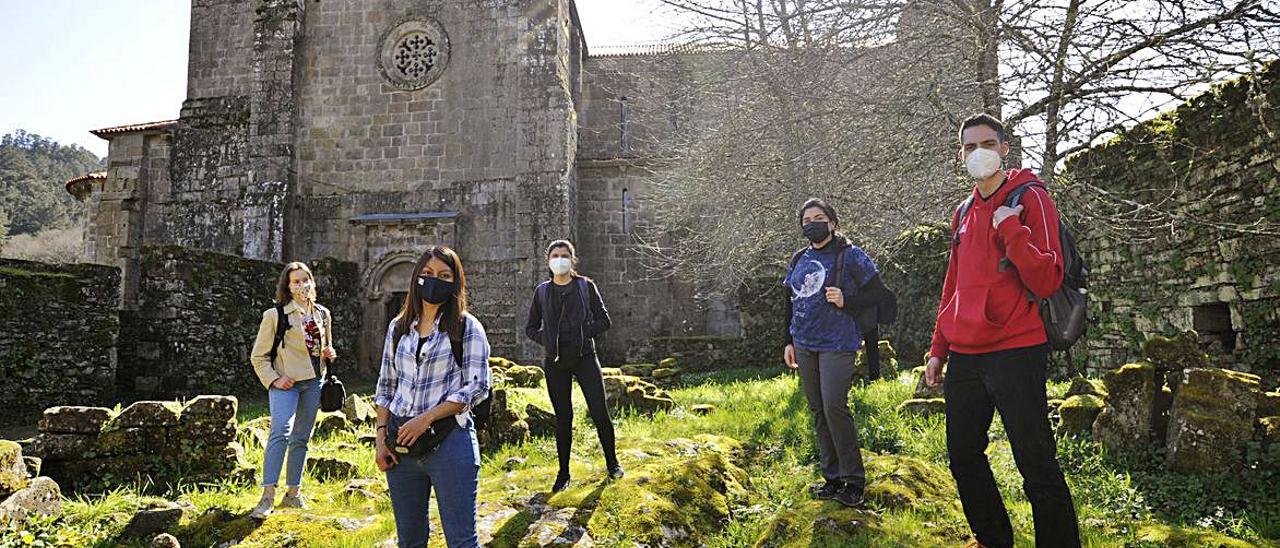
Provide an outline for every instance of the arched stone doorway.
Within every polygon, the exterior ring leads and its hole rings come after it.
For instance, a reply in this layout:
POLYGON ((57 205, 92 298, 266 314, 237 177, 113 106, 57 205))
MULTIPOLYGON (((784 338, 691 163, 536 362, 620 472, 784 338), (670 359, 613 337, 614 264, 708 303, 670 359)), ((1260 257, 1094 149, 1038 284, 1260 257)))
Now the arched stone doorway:
POLYGON ((409 251, 386 253, 365 275, 365 288, 368 299, 365 305, 364 318, 366 328, 364 346, 366 351, 360 360, 367 370, 376 374, 379 369, 388 324, 399 312, 403 304, 417 258, 419 254, 409 251))

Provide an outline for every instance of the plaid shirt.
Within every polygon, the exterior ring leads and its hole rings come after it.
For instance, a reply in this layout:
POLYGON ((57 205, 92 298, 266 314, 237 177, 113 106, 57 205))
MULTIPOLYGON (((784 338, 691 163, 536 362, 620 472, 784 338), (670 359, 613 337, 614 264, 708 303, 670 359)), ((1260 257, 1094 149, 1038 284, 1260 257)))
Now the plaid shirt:
POLYGON ((460 425, 466 426, 472 405, 480 403, 486 396, 491 384, 491 372, 488 364, 490 348, 484 328, 476 318, 466 313, 466 332, 464 340, 463 367, 454 365, 451 342, 446 334, 438 330, 439 318, 436 319, 436 329, 428 336, 419 353, 415 354, 421 339, 417 331, 417 322, 413 323, 396 346, 393 341, 394 319, 388 327, 375 397, 375 404, 384 407, 398 417, 414 417, 447 401, 463 404, 467 407, 456 416, 460 425))

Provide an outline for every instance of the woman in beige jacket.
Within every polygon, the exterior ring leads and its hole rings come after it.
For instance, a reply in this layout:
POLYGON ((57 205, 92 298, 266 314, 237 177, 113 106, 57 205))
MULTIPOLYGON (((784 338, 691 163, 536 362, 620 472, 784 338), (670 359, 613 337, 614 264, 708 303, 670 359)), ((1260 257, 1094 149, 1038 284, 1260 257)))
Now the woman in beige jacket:
POLYGON ((275 298, 276 306, 264 312, 250 358, 255 372, 269 392, 271 428, 263 459, 263 496, 250 515, 261 520, 271 513, 275 497, 275 489, 287 453, 286 484, 288 490, 279 507, 306 508, 299 491, 308 445, 318 410, 325 368, 337 357, 332 345, 332 318, 329 310, 316 303, 315 277, 304 263, 294 262, 285 266, 278 279, 275 298), (277 330, 282 313, 289 323, 282 339, 276 344, 277 330))

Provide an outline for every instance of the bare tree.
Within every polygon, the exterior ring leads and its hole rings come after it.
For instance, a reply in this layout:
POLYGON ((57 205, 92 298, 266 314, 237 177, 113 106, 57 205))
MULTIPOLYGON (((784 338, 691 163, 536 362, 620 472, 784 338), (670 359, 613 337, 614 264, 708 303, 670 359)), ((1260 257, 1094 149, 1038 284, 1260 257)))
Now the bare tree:
MULTIPOLYGON (((978 109, 1001 115, 1020 138, 1020 155, 1048 179, 1056 177, 1065 157, 1151 116, 1219 79, 1248 72, 1280 52, 1280 29, 1271 0, 660 0, 688 24, 674 40, 693 45, 670 61, 688 66, 684 98, 697 112, 680 130, 664 134, 662 147, 671 167, 654 172, 651 185, 651 229, 641 232, 656 272, 687 274, 709 293, 730 290, 753 268, 800 245, 795 207, 810 194, 834 199, 843 211, 845 230, 874 254, 905 227, 946 218, 967 183, 956 178, 955 127, 960 119, 978 109)), ((1095 193, 1091 199, 1109 202, 1080 208, 1113 223, 1148 227, 1169 218, 1135 197, 1095 193)))

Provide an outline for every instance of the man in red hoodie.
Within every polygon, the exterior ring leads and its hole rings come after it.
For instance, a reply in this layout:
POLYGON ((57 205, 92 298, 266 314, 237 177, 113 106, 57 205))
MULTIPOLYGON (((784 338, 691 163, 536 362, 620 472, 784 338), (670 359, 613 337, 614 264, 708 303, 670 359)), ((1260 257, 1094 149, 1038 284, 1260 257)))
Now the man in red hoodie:
POLYGON ((1042 184, 1029 169, 1000 169, 1010 149, 1002 122, 984 113, 965 120, 960 127, 960 158, 975 181, 970 208, 958 208, 953 219, 951 252, 925 375, 930 387, 944 382, 947 444, 951 470, 956 482, 964 511, 979 546, 1012 548, 1015 536, 985 453, 994 412, 999 412, 1034 515, 1036 546, 1080 546, 1079 531, 1071 495, 1056 459, 1056 444, 1048 419, 1045 380, 1049 351, 1046 334, 1034 297, 1046 298, 1057 290, 1065 277, 1056 206, 1042 186, 1027 190, 1015 209, 1004 205, 1011 190, 1029 183, 1042 184), (941 376, 944 362, 948 364, 944 381, 941 376))

